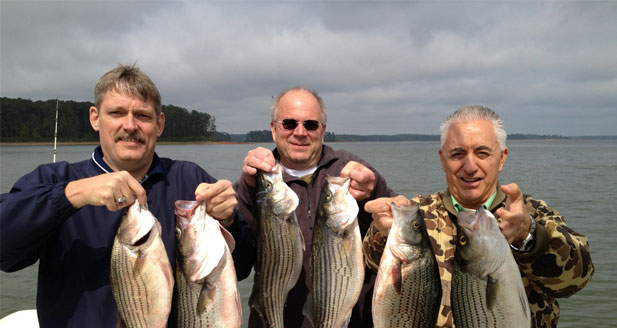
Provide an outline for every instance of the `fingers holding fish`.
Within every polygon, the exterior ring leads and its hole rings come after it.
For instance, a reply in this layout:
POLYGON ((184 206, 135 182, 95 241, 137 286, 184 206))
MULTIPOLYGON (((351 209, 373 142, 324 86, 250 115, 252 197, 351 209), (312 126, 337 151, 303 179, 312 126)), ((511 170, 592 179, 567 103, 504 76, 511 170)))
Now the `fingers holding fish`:
POLYGON ((375 226, 382 235, 387 236, 393 221, 393 216, 390 204, 393 203, 398 206, 403 207, 410 205, 410 201, 405 197, 401 195, 394 197, 383 197, 367 202, 364 207, 365 211, 372 214, 373 221, 375 226))
POLYGON ((230 181, 226 180, 220 180, 213 184, 203 183, 200 184, 195 191, 196 201, 205 201, 206 205, 206 212, 214 218, 218 220, 225 220, 231 217, 233 211, 237 204, 236 194, 230 181))
POLYGON ((243 162, 242 176, 248 186, 255 187, 255 177, 258 171, 271 172, 274 167, 276 163, 274 156, 270 150, 263 147, 259 147, 249 151, 243 162))
POLYGON ((349 161, 341 171, 340 177, 344 178, 349 177, 351 181, 349 191, 354 198, 359 201, 369 198, 374 188, 376 177, 374 172, 364 165, 358 162, 349 161))
POLYGON ((109 173, 87 178, 73 181, 68 183, 65 188, 65 193, 67 198, 75 208, 80 208, 87 205, 100 206, 104 206, 111 211, 116 211, 130 205, 136 200, 141 204, 146 204, 146 192, 138 181, 126 171, 109 173))

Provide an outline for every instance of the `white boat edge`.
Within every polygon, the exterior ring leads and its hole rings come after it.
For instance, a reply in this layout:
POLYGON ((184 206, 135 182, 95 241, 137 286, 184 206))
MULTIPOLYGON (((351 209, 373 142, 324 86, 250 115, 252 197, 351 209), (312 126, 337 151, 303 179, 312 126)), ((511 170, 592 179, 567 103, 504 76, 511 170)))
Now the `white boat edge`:
POLYGON ((36 309, 29 309, 27 310, 22 310, 14 312, 0 319, 0 328, 38 328, 39 326, 37 314, 36 309))

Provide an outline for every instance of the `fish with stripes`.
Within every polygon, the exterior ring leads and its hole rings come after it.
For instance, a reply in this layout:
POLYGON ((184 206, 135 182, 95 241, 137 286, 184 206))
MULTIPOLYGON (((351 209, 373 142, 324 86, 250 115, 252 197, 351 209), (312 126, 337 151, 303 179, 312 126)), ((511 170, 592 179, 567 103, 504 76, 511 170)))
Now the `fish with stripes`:
POLYGON ((176 242, 177 262, 176 269, 177 301, 177 318, 176 322, 178 327, 205 327, 240 328, 242 321, 242 307, 237 285, 236 271, 231 253, 234 248, 235 242, 231 234, 216 220, 206 213, 206 202, 178 200, 175 204, 176 242))
POLYGON ((166 327, 171 308, 174 282, 172 269, 161 236, 161 225, 148 209, 135 201, 127 210, 122 219, 117 231, 112 248, 110 268, 110 279, 113 295, 117 305, 120 324, 125 327, 166 327))
POLYGON ((289 292, 297 282, 301 272, 304 248, 304 240, 295 213, 299 200, 294 191, 283 181, 281 165, 277 163, 271 172, 265 172, 259 171, 256 176, 256 196, 258 217, 257 259, 255 265, 254 282, 249 304, 256 311, 267 327, 284 327, 283 313, 287 298, 289 292))
POLYGON ((373 293, 372 308, 374 327, 378 328, 397 327, 434 327, 436 322, 441 294, 438 269, 423 219, 418 210, 418 205, 398 207, 393 202, 390 206, 392 210, 393 220, 384 251, 381 259, 373 293))
POLYGON ((459 212, 457 218, 459 228, 458 244, 456 249, 452 283, 452 309, 454 322, 457 327, 511 327, 522 328, 531 326, 530 309, 518 267, 513 256, 508 243, 500 230, 499 225, 492 213, 480 205, 477 210, 459 212))
POLYGON ((333 177, 327 176, 320 197, 313 234, 311 258, 312 270, 312 285, 303 310, 304 315, 309 319, 314 327, 346 327, 349 323, 353 307, 358 301, 363 284, 364 274, 364 267, 361 239, 357 216, 359 209, 357 202, 349 192, 350 178, 333 177))

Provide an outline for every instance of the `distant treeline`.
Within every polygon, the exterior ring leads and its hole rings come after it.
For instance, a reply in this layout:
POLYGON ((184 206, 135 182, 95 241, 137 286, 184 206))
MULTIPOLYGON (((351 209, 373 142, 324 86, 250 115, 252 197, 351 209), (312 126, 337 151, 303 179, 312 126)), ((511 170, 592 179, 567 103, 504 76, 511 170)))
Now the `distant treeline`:
MULTIPOLYGON (((0 101, 0 141, 7 142, 21 142, 32 141, 37 142, 52 141, 54 136, 56 104, 56 100, 52 99, 44 101, 34 101, 27 99, 17 98, 17 99, 2 97, 0 101)), ((188 141, 229 140, 229 134, 216 132, 215 118, 209 114, 171 105, 163 105, 163 109, 166 119, 164 131, 159 141, 188 141)), ((89 108, 93 106, 93 102, 58 101, 59 114, 58 121, 58 140, 62 142, 77 142, 98 141, 98 134, 92 128, 89 121, 89 108)))
MULTIPOLYGON (((271 130, 260 130, 256 131, 251 131, 245 134, 236 134, 228 135, 230 139, 229 141, 242 142, 257 142, 261 143, 266 142, 272 142, 272 135, 271 130)), ((324 136, 326 142, 336 141, 335 139, 336 137, 334 133, 330 132, 326 132, 325 137, 324 136)))
MULTIPOLYGON (((48 142, 53 141, 55 120, 56 100, 34 101, 28 99, 0 97, 0 142, 48 142)), ((225 132, 216 131, 215 118, 209 114, 172 105, 163 105, 163 111, 166 117, 164 132, 158 140, 183 142, 202 141, 261 142, 272 142, 271 130, 251 131, 245 134, 229 134, 225 132)), ((58 123, 58 140, 62 142, 90 142, 98 141, 98 133, 92 130, 89 120, 89 108, 94 104, 90 102, 58 101, 59 112, 58 123)), ((376 135, 337 134, 326 131, 325 142, 348 141, 437 141, 441 139, 439 135, 412 134, 376 135)), ((555 135, 517 134, 508 134, 508 140, 535 139, 617 139, 617 136, 592 136, 570 137, 555 135)))
MULTIPOLYGON (((326 132, 325 141, 328 142, 345 142, 343 141, 354 142, 379 141, 379 142, 402 141, 440 141, 440 135, 410 134, 382 135, 367 135, 345 134, 337 134, 330 132, 326 132)), ((269 130, 262 130, 260 131, 252 131, 244 135, 242 134, 235 134, 229 135, 230 141, 245 142, 272 142, 271 131, 269 130)), ((509 140, 536 139, 569 139, 571 138, 557 135, 516 134, 511 134, 507 136, 509 140)))

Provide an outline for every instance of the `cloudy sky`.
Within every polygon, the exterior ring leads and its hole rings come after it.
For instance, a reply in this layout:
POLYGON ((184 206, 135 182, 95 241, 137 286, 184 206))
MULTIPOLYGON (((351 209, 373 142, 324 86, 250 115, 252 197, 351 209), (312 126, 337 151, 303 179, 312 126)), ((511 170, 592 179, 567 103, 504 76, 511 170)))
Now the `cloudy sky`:
POLYGON ((218 130, 230 133, 267 129, 269 124, 268 111, 273 97, 285 88, 299 84, 311 87, 323 96, 329 112, 328 130, 337 133, 382 134, 412 133, 437 134, 440 121, 458 107, 469 104, 482 104, 495 110, 503 117, 508 133, 579 135, 617 135, 617 1, 331 1, 131 1, 0 1, 1 64, 0 95, 7 97, 93 101, 92 88, 102 74, 120 63, 136 62, 158 85, 164 103, 207 112, 215 116, 218 130))

